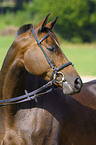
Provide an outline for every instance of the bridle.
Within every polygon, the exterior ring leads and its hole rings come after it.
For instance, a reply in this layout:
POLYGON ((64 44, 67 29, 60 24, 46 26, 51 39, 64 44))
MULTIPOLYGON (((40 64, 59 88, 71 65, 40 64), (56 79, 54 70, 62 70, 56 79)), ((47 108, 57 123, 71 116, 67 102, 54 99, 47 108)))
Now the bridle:
POLYGON ((60 66, 56 68, 55 67, 54 65, 49 58, 45 52, 42 46, 41 47, 41 42, 45 40, 43 39, 45 39, 51 35, 49 33, 39 40, 37 38, 34 31, 34 27, 32 30, 32 32, 34 37, 38 45, 42 51, 46 59, 53 71, 51 78, 51 79, 48 83, 37 89, 29 93, 28 93, 26 89, 25 91, 25 95, 24 95, 17 97, 13 98, 4 100, 0 100, 0 106, 4 106, 8 105, 17 104, 29 101, 35 99, 36 103, 37 102, 37 98, 42 95, 45 94, 49 93, 50 92, 54 89, 54 83, 58 83, 58 84, 63 82, 66 81, 64 77, 64 74, 61 72, 59 71, 70 65, 72 65, 72 62, 69 62, 60 66), (61 80, 59 81, 58 82, 58 77, 61 76, 61 80))
POLYGON ((41 42, 45 40, 44 39, 48 38, 50 35, 49 33, 43 37, 38 41, 38 40, 35 34, 34 29, 33 27, 32 32, 34 37, 38 45, 41 49, 46 59, 53 71, 51 78, 52 81, 53 77, 55 79, 57 83, 61 83, 65 80, 64 75, 62 72, 58 72, 61 70, 66 67, 73 64, 71 63, 73 62, 69 62, 60 66, 57 68, 55 68, 54 64, 53 64, 45 52, 42 46, 41 47, 41 42), (61 81, 57 81, 56 79, 57 77, 58 76, 61 75, 62 77, 61 81))

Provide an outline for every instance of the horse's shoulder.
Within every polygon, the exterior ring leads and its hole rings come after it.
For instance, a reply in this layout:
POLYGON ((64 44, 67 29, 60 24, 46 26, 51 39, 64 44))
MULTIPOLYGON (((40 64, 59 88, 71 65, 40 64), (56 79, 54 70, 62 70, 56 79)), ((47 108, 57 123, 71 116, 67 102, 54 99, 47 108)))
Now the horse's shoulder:
POLYGON ((25 32, 26 32, 32 28, 33 28, 33 25, 31 24, 27 24, 22 26, 17 30, 16 37, 25 32))

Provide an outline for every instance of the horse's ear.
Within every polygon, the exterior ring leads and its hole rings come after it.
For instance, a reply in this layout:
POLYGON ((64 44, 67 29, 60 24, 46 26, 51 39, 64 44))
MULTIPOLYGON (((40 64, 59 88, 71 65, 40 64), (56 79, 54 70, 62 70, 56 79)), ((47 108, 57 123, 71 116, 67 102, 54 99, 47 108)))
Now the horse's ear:
POLYGON ((43 31, 47 22, 48 18, 50 14, 49 12, 48 15, 38 24, 37 24, 35 28, 39 28, 40 31, 43 31))
POLYGON ((47 24, 46 23, 46 27, 47 27, 52 30, 56 23, 58 18, 58 15, 55 19, 47 24))

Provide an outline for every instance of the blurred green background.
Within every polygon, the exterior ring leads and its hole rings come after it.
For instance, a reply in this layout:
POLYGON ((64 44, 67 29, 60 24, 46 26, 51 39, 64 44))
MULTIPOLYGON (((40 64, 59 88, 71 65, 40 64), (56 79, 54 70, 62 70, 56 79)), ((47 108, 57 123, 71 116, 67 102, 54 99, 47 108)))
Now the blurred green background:
POLYGON ((0 0, 0 68, 1 66, 5 56, 8 49, 12 43, 15 37, 15 33, 18 27, 19 27, 25 24, 31 23, 35 25, 40 21, 50 12, 52 12, 50 16, 49 21, 53 20, 56 16, 59 16, 57 23, 54 30, 56 33, 61 45, 61 47, 64 53, 75 65, 76 70, 78 71, 80 75, 91 75, 96 76, 96 0, 65 0, 47 0, 49 1, 41 0, 0 0))

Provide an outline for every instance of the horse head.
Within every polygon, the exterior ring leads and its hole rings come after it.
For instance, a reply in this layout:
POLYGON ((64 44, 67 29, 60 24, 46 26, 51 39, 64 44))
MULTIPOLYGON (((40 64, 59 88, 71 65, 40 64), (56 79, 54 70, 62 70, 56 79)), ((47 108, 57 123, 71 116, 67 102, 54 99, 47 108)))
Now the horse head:
POLYGON ((49 13, 41 22, 34 27, 33 26, 29 24, 29 25, 22 26, 17 32, 15 42, 16 45, 16 42, 19 48, 18 56, 19 58, 22 62, 26 70, 30 73, 34 75, 39 76, 43 78, 48 81, 51 79, 55 79, 57 81, 53 82, 58 86, 62 87, 65 94, 71 94, 79 92, 81 88, 82 84, 80 77, 74 68, 72 64, 68 60, 65 56, 60 48, 58 40, 56 36, 53 32, 52 30, 57 20, 57 17, 52 21, 48 23, 47 22, 49 15, 49 13))

